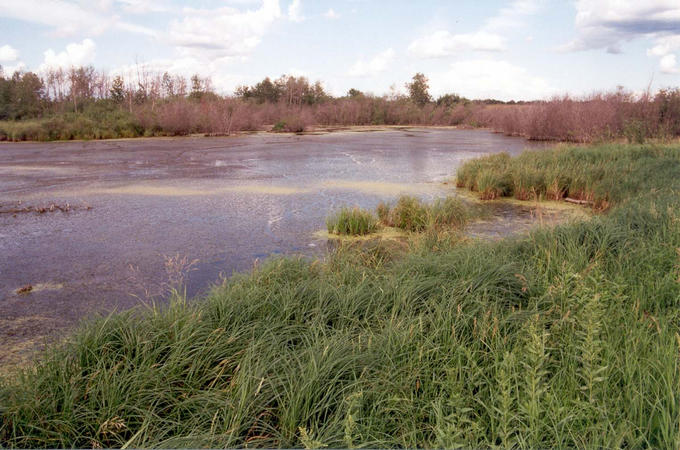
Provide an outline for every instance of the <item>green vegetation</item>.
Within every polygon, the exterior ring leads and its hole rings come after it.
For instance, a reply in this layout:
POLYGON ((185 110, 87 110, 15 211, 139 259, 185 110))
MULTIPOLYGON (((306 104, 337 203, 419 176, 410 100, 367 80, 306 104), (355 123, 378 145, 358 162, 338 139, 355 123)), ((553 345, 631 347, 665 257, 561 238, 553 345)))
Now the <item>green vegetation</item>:
POLYGON ((100 111, 80 113, 66 113, 45 118, 19 121, 0 121, 0 140, 21 141, 31 140, 46 141, 56 140, 129 138, 150 135, 149 131, 140 126, 132 116, 125 111, 118 110, 100 111))
POLYGON ((472 207, 456 197, 450 196, 443 199, 437 199, 431 204, 426 204, 417 198, 409 196, 401 196, 394 207, 382 201, 376 208, 376 216, 372 212, 356 208, 343 208, 329 216, 326 221, 328 232, 332 234, 347 235, 365 235, 378 231, 378 224, 409 232, 421 232, 428 230, 435 232, 444 231, 458 230, 464 227, 473 215, 472 207))
POLYGON ((85 325, 62 346, 50 348, 34 367, 5 382, 0 393, 0 445, 7 447, 453 447, 680 447, 680 149, 676 146, 610 146, 567 148, 480 161, 464 166, 458 181, 477 190, 485 172, 509 183, 496 186, 503 195, 514 195, 518 186, 539 196, 546 195, 557 170, 564 171, 556 186, 570 196, 579 193, 599 204, 606 198, 609 211, 588 221, 535 230, 528 236, 500 241, 450 245, 430 237, 398 255, 386 243, 342 247, 324 263, 291 258, 273 260, 214 289, 203 301, 187 302, 178 294, 169 307, 115 314, 85 325))
POLYGON ((480 193, 483 200, 512 195, 519 200, 538 199, 558 200, 566 198, 588 203, 599 209, 605 209, 630 197, 631 193, 673 185, 661 183, 662 178, 672 180, 678 175, 675 165, 678 155, 677 146, 627 146, 611 144, 589 147, 561 147, 533 152, 526 152, 514 159, 505 154, 492 155, 468 162, 459 169, 457 175, 457 185, 480 193))
POLYGON ((371 212, 363 210, 359 208, 347 208, 345 207, 328 217, 326 221, 328 232, 332 234, 345 235, 364 235, 375 232, 377 229, 378 223, 376 218, 371 212))
POLYGON ((438 230, 443 227, 457 229, 464 227, 473 215, 472 207, 456 197, 450 196, 443 199, 437 199, 429 205, 414 197, 408 196, 401 196, 394 207, 384 203, 378 204, 377 213, 380 220, 384 225, 398 228, 405 231, 418 232, 428 229, 438 230))

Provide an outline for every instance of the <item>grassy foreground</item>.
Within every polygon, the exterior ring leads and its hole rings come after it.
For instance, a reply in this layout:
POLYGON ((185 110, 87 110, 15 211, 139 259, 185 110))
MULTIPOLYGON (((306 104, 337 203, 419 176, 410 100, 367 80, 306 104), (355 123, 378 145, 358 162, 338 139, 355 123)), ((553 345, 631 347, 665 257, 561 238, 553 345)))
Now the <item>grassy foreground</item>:
MULTIPOLYGON (((587 222, 534 231, 530 236, 491 243, 447 245, 434 233, 398 254, 382 244, 341 249, 323 263, 290 258, 272 260, 252 272, 232 278, 201 301, 188 303, 178 295, 168 308, 118 314, 84 325, 65 345, 49 350, 33 368, 5 382, 0 393, 0 445, 10 447, 486 447, 680 447, 680 174, 680 147, 605 146, 523 154, 495 172, 510 179, 520 160, 536 170, 536 180, 547 180, 554 165, 540 162, 563 158, 592 169, 585 183, 593 193, 606 193, 610 211, 587 222)), ((480 174, 467 177, 478 187, 480 174)), ((539 181, 526 188, 539 190, 539 181)))

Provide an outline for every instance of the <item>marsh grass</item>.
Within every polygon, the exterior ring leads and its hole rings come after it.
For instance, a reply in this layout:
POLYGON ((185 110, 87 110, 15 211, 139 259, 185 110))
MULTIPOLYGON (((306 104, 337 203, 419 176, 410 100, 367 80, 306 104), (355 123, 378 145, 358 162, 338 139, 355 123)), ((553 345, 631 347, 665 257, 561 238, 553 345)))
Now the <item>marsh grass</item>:
POLYGON ((659 178, 669 178, 670 172, 676 169, 679 157, 677 147, 666 145, 628 145, 611 144, 589 147, 572 147, 560 146, 554 149, 526 152, 514 158, 504 154, 485 157, 465 163, 457 172, 457 186, 478 192, 483 200, 506 196, 512 196, 520 200, 548 199, 557 200, 568 198, 590 204, 597 209, 605 209, 614 204, 619 203, 633 194, 641 191, 645 192, 664 186, 658 184, 659 178))
MULTIPOLYGON (((613 205, 607 213, 586 221, 535 230, 530 235, 501 241, 449 245, 431 229, 418 235, 423 243, 407 250, 395 243, 375 243, 370 246, 342 245, 323 262, 295 258, 273 259, 214 288, 202 301, 188 302, 177 292, 169 305, 115 314, 86 323, 64 345, 51 347, 32 367, 5 381, 0 392, 0 444, 5 447, 500 447, 627 447, 678 448, 680 444, 680 198, 680 149, 669 147, 603 147, 591 149, 562 149, 555 153, 575 164, 610 171, 597 160, 613 150, 612 163, 624 171, 614 186, 584 177, 584 188, 607 194, 613 205)), ((524 162, 553 160, 532 152, 521 157, 524 162)))
POLYGON ((348 235, 364 235, 372 233, 376 231, 378 226, 378 220, 371 212, 356 207, 352 208, 344 207, 329 216, 326 220, 327 229, 329 234, 348 235))
POLYGON ((436 232, 443 229, 454 230, 459 230, 465 226, 471 218, 481 214, 480 209, 467 204, 457 197, 449 196, 445 198, 439 198, 428 204, 417 198, 410 196, 401 196, 394 206, 384 202, 378 204, 375 214, 357 207, 352 208, 344 207, 330 215, 326 220, 327 229, 329 234, 356 236, 366 235, 377 231, 379 225, 394 228, 408 232, 422 232, 431 229, 436 232))
POLYGON ((460 230, 468 223, 470 219, 480 214, 480 211, 457 197, 451 196, 436 199, 431 203, 426 203, 419 199, 411 196, 401 196, 394 206, 386 203, 380 203, 376 209, 379 220, 384 225, 411 232, 420 232, 430 229, 438 230, 444 228, 460 230))

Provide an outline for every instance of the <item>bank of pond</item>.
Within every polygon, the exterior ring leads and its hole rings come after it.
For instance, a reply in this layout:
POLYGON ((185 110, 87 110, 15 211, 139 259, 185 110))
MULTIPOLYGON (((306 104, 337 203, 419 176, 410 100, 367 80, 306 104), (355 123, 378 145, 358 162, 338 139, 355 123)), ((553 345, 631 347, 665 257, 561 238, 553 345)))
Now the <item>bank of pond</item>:
POLYGON ((426 204, 410 196, 372 212, 345 208, 328 218, 328 233, 367 236, 385 226, 408 233, 404 240, 372 239, 340 245, 323 260, 288 257, 271 259, 252 270, 224 281, 199 301, 189 301, 177 290, 169 305, 153 305, 88 321, 63 343, 49 347, 31 366, 4 378, 0 395, 0 445, 7 447, 514 447, 636 447, 679 448, 680 432, 680 145, 608 145, 557 148, 513 156, 495 155, 467 162, 458 170, 456 183, 484 198, 512 197, 524 201, 576 199, 595 212, 592 217, 492 242, 459 238, 458 231, 484 213, 481 206, 452 197, 426 204))

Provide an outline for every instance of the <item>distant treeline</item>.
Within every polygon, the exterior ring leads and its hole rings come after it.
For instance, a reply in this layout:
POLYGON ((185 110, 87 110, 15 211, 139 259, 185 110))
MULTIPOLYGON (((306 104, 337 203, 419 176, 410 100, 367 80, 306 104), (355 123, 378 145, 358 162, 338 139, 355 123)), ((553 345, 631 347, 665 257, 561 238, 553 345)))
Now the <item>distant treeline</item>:
POLYGON ((202 134, 226 135, 241 131, 263 130, 300 132, 312 126, 390 125, 429 125, 486 127, 509 134, 530 138, 586 142, 623 138, 638 141, 651 137, 672 138, 680 135, 680 91, 676 88, 637 96, 622 89, 581 98, 561 97, 547 101, 505 102, 493 99, 471 100, 452 93, 431 98, 427 76, 418 73, 406 84, 407 94, 395 93, 378 97, 352 88, 343 97, 335 97, 325 91, 320 81, 310 82, 307 78, 284 75, 274 80, 267 78, 251 86, 239 86, 232 95, 219 95, 213 91, 211 79, 195 75, 188 79, 181 76, 138 70, 134 76, 111 76, 90 66, 48 70, 40 75, 31 72, 15 73, 10 76, 0 72, 0 140, 32 140, 95 139, 138 136, 202 134))

